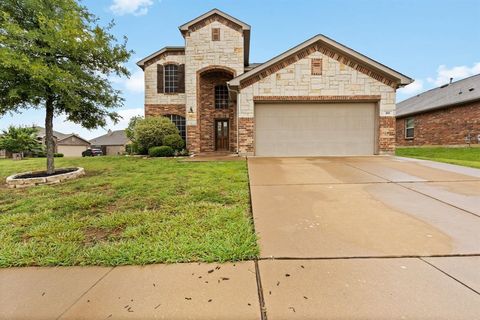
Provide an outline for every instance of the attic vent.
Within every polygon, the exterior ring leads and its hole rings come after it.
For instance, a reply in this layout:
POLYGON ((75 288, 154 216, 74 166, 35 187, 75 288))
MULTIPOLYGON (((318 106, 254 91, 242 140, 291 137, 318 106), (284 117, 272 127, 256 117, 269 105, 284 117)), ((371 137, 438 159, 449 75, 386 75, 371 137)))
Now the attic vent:
POLYGON ((220 28, 212 28, 212 41, 220 41, 220 28))
POLYGON ((470 88, 469 90, 470 92, 474 91, 474 88, 470 88))
POLYGON ((311 74, 314 75, 321 75, 322 73, 322 59, 312 59, 311 62, 311 74))

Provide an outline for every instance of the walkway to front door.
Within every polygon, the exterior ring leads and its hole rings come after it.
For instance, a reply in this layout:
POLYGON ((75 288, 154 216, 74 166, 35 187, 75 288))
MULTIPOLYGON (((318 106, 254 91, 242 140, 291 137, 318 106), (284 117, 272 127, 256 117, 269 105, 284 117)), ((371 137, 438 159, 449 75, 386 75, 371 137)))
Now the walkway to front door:
POLYGON ((225 119, 220 119, 222 120, 215 120, 215 147, 216 151, 228 151, 229 149, 229 120, 225 119))

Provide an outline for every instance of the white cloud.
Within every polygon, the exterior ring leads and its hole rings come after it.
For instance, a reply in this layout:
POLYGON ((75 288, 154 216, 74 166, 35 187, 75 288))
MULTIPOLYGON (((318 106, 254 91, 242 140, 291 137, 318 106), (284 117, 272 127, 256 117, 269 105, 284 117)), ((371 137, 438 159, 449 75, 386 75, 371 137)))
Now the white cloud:
POLYGON ((410 96, 421 92, 422 90, 423 92, 424 84, 423 80, 415 80, 414 82, 402 88, 398 89, 397 93, 410 96))
POLYGON ((119 15, 132 14, 136 16, 139 16, 147 14, 149 7, 153 5, 153 0, 113 0, 112 4, 109 8, 114 14, 119 15))
POLYGON ((437 74, 436 78, 430 78, 432 77, 426 78, 428 82, 433 84, 436 86, 440 86, 449 83, 451 77, 455 81, 480 73, 480 61, 471 67, 465 66, 456 66, 449 68, 445 65, 440 65, 437 69, 437 74))
POLYGON ((144 92, 144 75, 143 71, 139 70, 140 71, 136 71, 131 74, 130 78, 113 76, 109 77, 109 80, 113 83, 119 85, 128 91, 135 94, 142 93, 144 92))

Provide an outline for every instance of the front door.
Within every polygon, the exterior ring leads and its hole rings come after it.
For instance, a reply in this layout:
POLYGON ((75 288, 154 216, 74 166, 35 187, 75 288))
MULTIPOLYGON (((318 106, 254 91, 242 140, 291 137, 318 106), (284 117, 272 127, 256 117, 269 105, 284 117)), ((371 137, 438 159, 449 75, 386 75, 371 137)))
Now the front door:
POLYGON ((223 120, 215 120, 215 147, 217 151, 228 151, 229 149, 229 121, 225 119, 221 119, 223 120))

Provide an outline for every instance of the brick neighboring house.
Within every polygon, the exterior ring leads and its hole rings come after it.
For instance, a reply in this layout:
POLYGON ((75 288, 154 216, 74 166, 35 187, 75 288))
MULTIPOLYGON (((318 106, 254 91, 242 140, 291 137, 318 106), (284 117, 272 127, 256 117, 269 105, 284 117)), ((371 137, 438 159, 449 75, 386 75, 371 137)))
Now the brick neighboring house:
POLYGON ((480 144, 480 74, 435 88, 408 99, 397 104, 397 119, 396 140, 398 146, 425 146, 442 145, 455 146, 476 145, 480 144))
POLYGON ((250 25, 218 10, 214 9, 180 26, 180 31, 185 41, 185 47, 165 47, 138 62, 145 74, 145 116, 166 115, 172 119, 184 136, 189 152, 198 153, 218 151, 237 152, 241 154, 265 156, 364 155, 390 153, 395 149, 395 105, 396 89, 411 83, 412 79, 365 56, 323 35, 318 35, 273 58, 265 63, 249 63, 250 41, 250 25))

